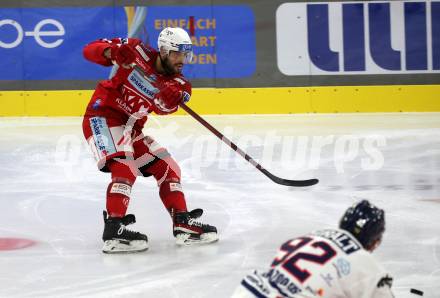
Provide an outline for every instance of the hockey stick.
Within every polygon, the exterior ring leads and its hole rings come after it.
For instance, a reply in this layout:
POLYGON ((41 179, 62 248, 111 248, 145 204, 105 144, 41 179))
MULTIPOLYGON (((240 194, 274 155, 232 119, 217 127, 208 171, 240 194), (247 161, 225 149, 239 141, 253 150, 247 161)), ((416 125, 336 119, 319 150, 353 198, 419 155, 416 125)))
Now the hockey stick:
MULTIPOLYGON (((274 175, 267 170, 263 167, 250 156, 242 150, 236 145, 205 120, 184 103, 180 103, 180 107, 183 109, 197 121, 210 131, 226 144, 229 146, 246 160, 250 163, 266 176, 274 182, 281 185, 299 187, 305 187, 315 185, 320 181, 318 179, 300 180, 290 180, 281 178, 274 175)), ((142 68, 135 64, 134 63, 133 68, 135 69, 145 77, 148 79, 144 72, 142 68)))
POLYGON ((180 107, 186 111, 190 115, 201 124, 215 135, 226 144, 229 146, 246 160, 259 170, 261 172, 275 183, 287 186, 303 187, 310 186, 317 184, 319 181, 318 179, 300 180, 290 180, 281 178, 274 175, 267 170, 263 167, 250 156, 241 149, 200 116, 184 103, 180 103, 180 107))

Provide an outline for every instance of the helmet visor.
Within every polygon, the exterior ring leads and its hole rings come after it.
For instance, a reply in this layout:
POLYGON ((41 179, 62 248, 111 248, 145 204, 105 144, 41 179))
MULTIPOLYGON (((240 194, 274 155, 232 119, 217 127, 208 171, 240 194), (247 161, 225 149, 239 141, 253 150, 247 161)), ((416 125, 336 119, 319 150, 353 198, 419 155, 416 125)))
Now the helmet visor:
POLYGON ((178 51, 179 53, 183 53, 184 57, 184 64, 188 64, 192 62, 193 55, 192 44, 179 44, 178 47, 178 51))

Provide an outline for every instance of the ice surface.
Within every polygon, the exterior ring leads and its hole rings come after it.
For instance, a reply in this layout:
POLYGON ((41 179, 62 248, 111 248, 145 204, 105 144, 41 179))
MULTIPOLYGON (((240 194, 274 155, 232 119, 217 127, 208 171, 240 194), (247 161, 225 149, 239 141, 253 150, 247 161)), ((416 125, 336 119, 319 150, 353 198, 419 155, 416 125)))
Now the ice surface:
POLYGON ((375 253, 395 279, 393 287, 397 297, 414 297, 409 292, 410 287, 425 291, 424 297, 440 297, 440 113, 414 114, 278 115, 270 116, 211 116, 206 118, 276 175, 291 179, 320 178, 320 185, 308 188, 292 188, 276 185, 230 150, 190 117, 152 117, 145 132, 169 149, 183 170, 183 183, 189 207, 205 209, 204 221, 218 226, 221 240, 216 244, 199 247, 177 247, 171 234, 171 221, 158 196, 156 182, 151 178, 139 178, 134 186, 129 211, 138 217, 134 228, 146 233, 150 239, 150 249, 144 253, 125 255, 105 255, 101 253, 102 211, 105 206, 105 191, 110 179, 108 175, 99 172, 83 138, 80 118, 0 118, 0 238, 13 237, 35 240, 36 245, 18 250, 0 251, 0 297, 157 297, 202 298, 229 297, 244 275, 254 269, 267 268, 280 244, 288 239, 319 228, 335 226, 344 210, 360 198, 367 198, 387 211, 387 230, 382 245, 375 253))

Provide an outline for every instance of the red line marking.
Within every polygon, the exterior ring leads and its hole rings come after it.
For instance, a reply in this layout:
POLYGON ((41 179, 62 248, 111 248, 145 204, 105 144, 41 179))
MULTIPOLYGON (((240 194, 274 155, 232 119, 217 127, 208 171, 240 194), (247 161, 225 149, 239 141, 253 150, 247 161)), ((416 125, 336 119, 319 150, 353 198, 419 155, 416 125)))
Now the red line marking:
POLYGON ((195 27, 194 16, 190 16, 189 19, 189 26, 190 36, 194 36, 195 34, 195 27))
POLYGON ((25 248, 36 244, 36 242, 32 240, 28 239, 18 238, 0 238, 0 251, 14 250, 19 249, 25 248))

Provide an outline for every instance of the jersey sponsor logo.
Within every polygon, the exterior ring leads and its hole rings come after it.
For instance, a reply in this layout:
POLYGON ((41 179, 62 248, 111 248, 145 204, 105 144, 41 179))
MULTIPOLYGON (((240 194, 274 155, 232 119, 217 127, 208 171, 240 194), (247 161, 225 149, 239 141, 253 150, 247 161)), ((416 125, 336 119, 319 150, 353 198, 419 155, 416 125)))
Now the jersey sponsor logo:
POLYGON ((170 188, 170 191, 173 192, 177 191, 182 192, 182 187, 180 183, 171 183, 169 184, 170 188))
POLYGON ((281 72, 287 75, 393 74, 404 73, 427 73, 440 72, 440 1, 387 1, 381 2, 359 1, 355 2, 290 3, 286 3, 279 6, 276 13, 278 66, 281 72))
POLYGON ((137 45, 135 48, 137 51, 142 57, 147 63, 150 59, 145 52, 141 46, 142 45, 137 45))
POLYGON ((131 89, 127 86, 123 86, 122 90, 123 98, 116 98, 115 100, 119 107, 123 110, 128 114, 138 119, 142 118, 148 115, 150 111, 149 110, 151 103, 147 100, 143 99, 136 91, 131 89))
POLYGON ((110 191, 110 193, 114 193, 121 194, 125 196, 129 197, 131 193, 131 186, 127 184, 121 183, 114 183, 111 188, 110 191))
POLYGON ((351 263, 343 258, 339 258, 332 264, 335 268, 339 279, 340 278, 341 278, 350 274, 351 270, 351 263))
POLYGON ((124 101, 120 98, 116 98, 115 100, 119 107, 126 112, 126 113, 131 114, 132 110, 133 109, 129 106, 128 106, 127 102, 124 101))
POLYGON ((333 276, 329 273, 325 273, 325 274, 322 273, 320 274, 319 275, 326 284, 330 287, 334 286, 333 285, 334 280, 333 276))
POLYGON ((301 289, 287 276, 278 270, 276 269, 272 269, 267 272, 263 273, 263 277, 267 278, 269 284, 285 297, 290 297, 293 295, 301 292, 301 289))
POLYGON ((142 94, 144 96, 152 100, 159 91, 156 87, 155 87, 145 78, 138 74, 137 70, 133 70, 130 74, 128 78, 128 80, 136 90, 142 94))
POLYGON ((192 44, 179 44, 178 47, 178 51, 181 52, 191 52, 192 50, 192 44))
POLYGON ((335 230, 320 230, 322 231, 317 231, 313 233, 313 235, 325 238, 329 240, 338 247, 344 252, 349 255, 350 254, 362 249, 362 247, 350 236, 346 233, 341 231, 335 230))
POLYGON ((244 287, 250 291, 255 294, 256 297, 261 297, 259 296, 264 295, 263 297, 270 295, 270 290, 267 286, 264 280, 264 277, 261 275, 256 271, 251 275, 248 275, 243 279, 241 283, 244 287))
POLYGON ((103 158, 103 157, 111 154, 116 152, 116 150, 108 127, 105 118, 99 117, 91 117, 89 121, 93 136, 95 145, 98 151, 99 158, 103 158))
POLYGON ((65 31, 64 26, 58 21, 54 19, 44 19, 38 22, 33 29, 29 31, 25 31, 20 23, 12 19, 0 19, 0 32, 4 32, 0 36, 7 37, 7 40, 3 39, 0 39, 0 47, 2 48, 9 49, 14 48, 20 45, 26 37, 33 38, 38 45, 44 48, 55 48, 59 46, 63 43, 64 39, 60 38, 54 40, 51 37, 51 41, 45 40, 46 37, 59 36, 65 36, 65 31))

